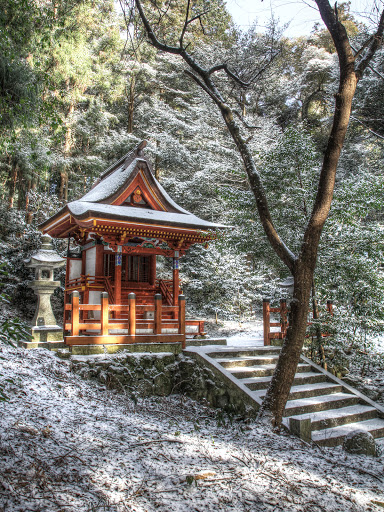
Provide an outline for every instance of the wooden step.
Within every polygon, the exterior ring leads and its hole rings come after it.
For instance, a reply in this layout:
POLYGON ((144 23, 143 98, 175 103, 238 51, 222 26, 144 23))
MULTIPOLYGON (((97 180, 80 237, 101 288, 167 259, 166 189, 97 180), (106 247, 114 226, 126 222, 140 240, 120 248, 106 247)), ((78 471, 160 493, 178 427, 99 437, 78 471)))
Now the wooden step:
POLYGON ((332 447, 342 444, 346 435, 353 431, 362 430, 371 433, 374 438, 384 437, 384 420, 379 418, 375 418, 369 420, 356 422, 321 430, 316 430, 312 432, 312 440, 322 446, 332 447))
MULTIPOLYGON (((229 368, 230 373, 235 377, 239 379, 249 378, 254 377, 259 377, 272 376, 275 369, 276 364, 267 364, 263 365, 247 367, 233 367, 229 368)), ((305 364, 299 364, 298 368, 300 372, 309 372, 311 369, 311 365, 303 363, 305 364)))
POLYGON ((277 360, 279 355, 268 355, 266 356, 252 356, 245 358, 240 357, 226 358, 218 358, 215 360, 225 368, 239 367, 256 366, 272 364, 276 365, 277 360))
POLYGON ((272 346, 270 347, 261 347, 246 349, 234 349, 230 347, 223 347, 222 349, 207 353, 207 357, 208 356, 214 359, 221 358, 231 358, 255 356, 274 355, 279 355, 281 348, 272 346))

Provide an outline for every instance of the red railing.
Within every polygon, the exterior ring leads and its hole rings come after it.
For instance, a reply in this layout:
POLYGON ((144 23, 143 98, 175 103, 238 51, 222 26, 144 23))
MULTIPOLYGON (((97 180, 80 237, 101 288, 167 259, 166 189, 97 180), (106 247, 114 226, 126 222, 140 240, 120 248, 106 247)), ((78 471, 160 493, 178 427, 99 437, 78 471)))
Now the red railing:
POLYGON ((165 300, 168 305, 172 305, 173 303, 173 281, 171 280, 157 279, 156 282, 156 286, 158 290, 159 288, 160 293, 165 299, 165 300))
POLYGON ((106 344, 148 342, 170 342, 181 341, 185 349, 186 324, 185 317, 185 299, 183 295, 179 295, 179 306, 163 306, 161 294, 155 294, 154 305, 142 305, 136 304, 136 296, 132 293, 128 295, 128 305, 117 305, 109 304, 108 292, 101 293, 101 304, 79 304, 79 291, 73 291, 71 303, 65 305, 65 311, 70 313, 70 320, 65 322, 65 330, 70 333, 64 338, 67 345, 83 344, 106 344), (126 330, 128 334, 110 334, 109 330, 126 330), (139 329, 151 330, 152 334, 138 334, 139 329), (91 316, 95 317, 95 312, 100 315, 100 319, 90 318, 89 312, 93 312, 91 316), (164 318, 163 314, 168 317, 171 311, 175 319, 164 318), (123 313, 128 314, 128 318, 118 318, 123 313), (168 329, 175 332, 163 332, 168 329), (152 315, 145 315, 148 311, 152 315))
MULTIPOLYGON (((280 307, 271 307, 269 299, 263 299, 263 331, 264 345, 270 345, 272 339, 285 339, 289 325, 288 319, 289 307, 287 307, 286 299, 280 299, 280 307), (279 313, 279 321, 275 322, 271 322, 271 313, 279 313), (271 327, 276 327, 280 330, 271 333, 271 327)), ((333 317, 333 305, 332 301, 327 301, 327 313, 333 317)), ((322 336, 329 336, 329 333, 323 333, 322 336)), ((308 321, 307 326, 312 325, 312 322, 308 321)), ((312 309, 308 312, 313 314, 312 309)))
POLYGON ((69 292, 77 290, 78 291, 84 288, 101 288, 105 289, 109 293, 113 293, 109 277, 100 276, 80 275, 79 277, 68 281, 66 285, 66 292, 69 292))

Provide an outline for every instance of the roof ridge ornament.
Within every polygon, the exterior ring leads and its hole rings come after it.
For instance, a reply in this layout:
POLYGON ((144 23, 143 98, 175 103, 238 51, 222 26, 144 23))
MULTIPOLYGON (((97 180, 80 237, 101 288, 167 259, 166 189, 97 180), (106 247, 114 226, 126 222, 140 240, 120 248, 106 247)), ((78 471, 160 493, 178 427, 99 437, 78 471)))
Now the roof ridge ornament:
POLYGON ((144 149, 147 145, 147 140, 143 140, 137 147, 136 152, 138 157, 143 155, 143 151, 144 149))
MULTIPOLYGON (((134 159, 135 156, 139 157, 143 156, 143 151, 146 146, 147 146, 147 142, 148 141, 144 140, 136 147, 136 149, 127 154, 127 155, 122 166, 121 171, 123 171, 131 164, 134 159)), ((106 175, 102 176, 104 177, 105 176, 106 178, 106 175)))

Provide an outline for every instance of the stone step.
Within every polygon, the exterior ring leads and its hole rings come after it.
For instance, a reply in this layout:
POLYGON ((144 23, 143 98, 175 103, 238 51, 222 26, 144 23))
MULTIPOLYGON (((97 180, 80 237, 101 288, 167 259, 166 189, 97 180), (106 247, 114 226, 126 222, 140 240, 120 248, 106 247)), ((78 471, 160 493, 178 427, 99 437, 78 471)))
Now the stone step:
POLYGON ((244 358, 236 357, 218 358, 215 360, 225 368, 240 367, 256 366, 271 364, 277 365, 276 364, 278 357, 278 355, 269 355, 265 356, 251 356, 244 358))
MULTIPOLYGON (((239 379, 251 378, 252 377, 261 377, 270 376, 273 374, 276 364, 267 364, 265 365, 254 366, 246 367, 233 367, 229 368, 229 370, 233 376, 239 379)), ((298 365, 298 369, 302 372, 310 372, 311 368, 309 364, 304 363, 298 365)))
POLYGON ((320 411, 345 407, 354 405, 359 402, 359 398, 355 395, 344 393, 335 393, 333 394, 289 400, 284 411, 284 417, 287 417, 320 411))
MULTIPOLYGON (((384 420, 379 417, 378 409, 361 395, 356 395, 329 374, 323 373, 320 368, 302 360, 298 366, 284 413, 284 423, 288 424, 290 417, 300 420, 311 419, 312 440, 322 446, 336 446, 342 443, 346 435, 353 430, 363 429, 371 432, 374 437, 382 440, 384 447, 384 420)), ((261 403, 266 393, 276 366, 281 347, 241 347, 237 348, 225 347, 209 347, 206 356, 226 373, 232 375, 234 384, 244 383, 257 403, 261 403)))
POLYGON ((377 410, 372 406, 358 404, 350 407, 343 407, 339 409, 333 409, 306 414, 291 416, 294 418, 300 420, 311 419, 311 424, 312 430, 320 430, 348 424, 349 423, 354 423, 367 420, 372 419, 377 417, 377 410))
POLYGON ((343 443, 345 436, 351 432, 357 430, 363 430, 371 433, 374 438, 384 437, 384 420, 379 418, 375 418, 369 420, 356 422, 321 430, 316 430, 312 432, 312 440, 319 445, 329 447, 337 446, 343 443))
MULTIPOLYGON (((296 373, 293 384, 312 383, 321 382, 325 382, 328 380, 324 374, 315 372, 305 372, 303 373, 296 373)), ((271 381, 272 376, 268 376, 266 377, 252 377, 247 379, 243 379, 242 382, 244 384, 251 390, 256 390, 267 389, 271 381)))
MULTIPOLYGON (((289 399, 294 400, 303 398, 318 397, 342 392, 343 388, 342 386, 334 383, 328 382, 319 382, 321 383, 304 384, 296 386, 292 386, 289 395, 289 399)), ((267 390, 260 390, 252 392, 258 399, 263 399, 266 394, 267 390)))
POLYGON ((245 349, 236 349, 229 347, 224 347, 218 351, 214 351, 206 354, 213 359, 222 358, 230 358, 241 357, 271 355, 279 355, 282 347, 264 347, 245 349))

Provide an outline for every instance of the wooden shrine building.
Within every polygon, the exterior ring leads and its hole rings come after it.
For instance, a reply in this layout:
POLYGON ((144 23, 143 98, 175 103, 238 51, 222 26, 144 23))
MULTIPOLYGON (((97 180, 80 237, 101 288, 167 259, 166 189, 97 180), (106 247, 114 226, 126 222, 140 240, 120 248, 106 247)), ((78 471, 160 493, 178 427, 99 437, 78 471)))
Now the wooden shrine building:
POLYGON ((185 319, 185 301, 180 289, 179 276, 179 258, 183 256, 190 246, 197 243, 204 244, 215 237, 215 229, 225 227, 204 220, 183 209, 173 201, 153 175, 150 163, 142 152, 147 143, 143 141, 137 148, 123 157, 107 169, 89 192, 80 199, 69 203, 60 211, 41 225, 39 229, 55 238, 73 238, 80 248, 79 254, 68 253, 66 271, 64 317, 64 340, 67 345, 175 341, 185 342, 186 333, 197 334, 204 330, 203 322, 185 319), (156 259, 158 255, 173 259, 173 271, 172 280, 158 279, 156 273, 156 259))

